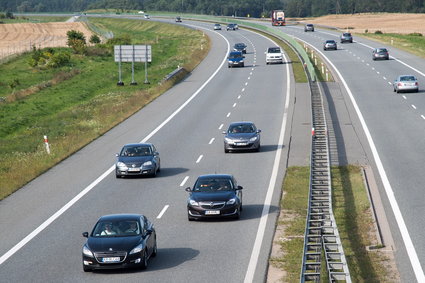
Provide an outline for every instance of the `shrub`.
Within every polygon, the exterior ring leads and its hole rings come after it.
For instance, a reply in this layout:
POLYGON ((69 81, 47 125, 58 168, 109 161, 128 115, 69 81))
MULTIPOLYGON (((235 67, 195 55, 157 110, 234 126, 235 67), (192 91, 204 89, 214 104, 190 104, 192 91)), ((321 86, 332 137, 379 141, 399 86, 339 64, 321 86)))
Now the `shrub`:
POLYGON ((101 42, 100 37, 94 34, 90 37, 89 42, 93 44, 97 44, 101 42))
POLYGON ((413 32, 415 33, 410 33, 407 35, 412 36, 423 36, 422 33, 413 32))
POLYGON ((57 68, 61 66, 63 66, 69 63, 71 58, 70 54, 67 52, 58 52, 60 53, 56 53, 51 56, 49 61, 47 62, 47 66, 51 68, 57 68))
POLYGON ((67 33, 68 41, 67 45, 71 47, 72 47, 71 45, 74 40, 80 40, 84 42, 85 45, 86 43, 86 39, 83 33, 75 30, 69 30, 67 33))
POLYGON ((383 34, 383 32, 379 30, 377 30, 373 33, 378 34, 383 34))
POLYGON ((70 39, 72 40, 68 40, 68 45, 73 49, 76 54, 85 54, 86 50, 86 45, 85 41, 78 39, 70 39))
POLYGON ((130 35, 126 34, 121 36, 112 38, 107 40, 107 44, 110 45, 131 45, 132 41, 130 35))

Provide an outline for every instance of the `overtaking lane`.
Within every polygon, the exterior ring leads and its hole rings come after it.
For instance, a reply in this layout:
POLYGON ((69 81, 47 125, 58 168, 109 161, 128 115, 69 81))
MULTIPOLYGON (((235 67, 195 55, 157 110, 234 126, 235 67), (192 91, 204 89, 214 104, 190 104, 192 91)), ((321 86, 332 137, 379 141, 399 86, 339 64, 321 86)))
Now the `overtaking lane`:
MULTIPOLYGON (((230 70, 225 66, 217 76, 190 105, 149 140, 156 144, 162 155, 162 172, 157 179, 133 179, 117 180, 110 175, 50 226, 0 267, 2 278, 18 281, 27 281, 30 277, 35 281, 50 281, 55 278, 63 278, 63 281, 88 280, 93 281, 139 279, 141 274, 146 282, 165 281, 186 282, 189 275, 205 280, 237 282, 244 278, 267 186, 278 138, 283 106, 285 83, 281 78, 285 69, 283 65, 267 66, 262 65, 230 70), (142 274, 129 272, 116 272, 104 274, 83 274, 81 267, 80 249, 84 240, 80 233, 90 228, 99 216, 108 213, 135 211, 144 212, 157 226, 159 242, 159 257, 152 261, 148 271, 142 274), (191 185, 198 174, 209 173, 216 171, 233 173, 244 187, 245 210, 241 221, 187 223, 185 207, 186 194, 179 185, 189 175, 187 185, 191 185), (221 123, 226 125, 232 120, 254 120, 263 131, 264 151, 260 153, 236 154, 224 155, 222 144, 221 123), (35 254, 43 254, 36 263, 27 266, 25 272, 17 272, 19 263, 35 254), (274 92, 258 92, 275 81, 281 82, 274 92), (170 205, 160 220, 154 220, 165 205, 170 205), (264 76, 256 78, 256 72, 259 67, 264 76), (40 275, 39 269, 50 271, 40 275)), ((122 134, 123 143, 110 140, 114 148, 109 154, 113 155, 124 142, 141 140, 147 131, 143 125, 145 121, 144 110, 109 134, 114 137, 122 134)), ((255 48, 263 50, 271 43, 265 43, 263 38, 242 31, 226 35, 238 41, 252 36, 255 48)), ((182 93, 172 91, 164 96, 162 102, 155 101, 150 107, 153 113, 182 93)), ((247 61, 252 65, 254 61, 254 54, 247 54, 247 61)), ((256 55, 263 58, 260 64, 264 64, 264 55, 256 55)), ((178 85, 184 89, 185 82, 178 85)), ((202 65, 197 71, 203 72, 202 65)))

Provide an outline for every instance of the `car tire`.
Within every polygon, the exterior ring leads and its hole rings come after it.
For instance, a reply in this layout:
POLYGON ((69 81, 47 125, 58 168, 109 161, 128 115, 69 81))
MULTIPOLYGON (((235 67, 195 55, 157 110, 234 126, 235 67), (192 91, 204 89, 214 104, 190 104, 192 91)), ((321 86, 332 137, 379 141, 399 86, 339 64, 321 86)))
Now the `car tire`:
POLYGON ((227 147, 224 147, 224 151, 225 153, 229 153, 231 151, 225 148, 227 147))
POLYGON ((235 220, 239 220, 240 218, 241 211, 239 208, 238 210, 234 217, 235 220))
POLYGON ((393 92, 396 92, 396 90, 397 89, 393 88, 393 92))
POLYGON ((188 221, 194 221, 195 219, 196 218, 191 217, 188 212, 188 221))
POLYGON ((83 266, 83 271, 86 272, 91 272, 92 270, 93 269, 88 267, 84 265, 83 266))
POLYGON ((397 93, 401 92, 397 89, 396 92, 397 93))
POLYGON ((416 89, 415 92, 418 93, 419 91, 419 89, 416 89))
POLYGON ((143 253, 143 258, 142 256, 140 268, 143 270, 145 270, 147 268, 148 264, 148 258, 146 254, 146 249, 143 253))
POLYGON ((155 238, 155 244, 153 248, 151 256, 154 257, 156 257, 157 253, 157 243, 155 238))
POLYGON ((257 152, 261 152, 260 151, 261 146, 259 145, 256 149, 255 151, 257 152))
POLYGON ((244 67, 244 65, 243 63, 241 67, 244 67))

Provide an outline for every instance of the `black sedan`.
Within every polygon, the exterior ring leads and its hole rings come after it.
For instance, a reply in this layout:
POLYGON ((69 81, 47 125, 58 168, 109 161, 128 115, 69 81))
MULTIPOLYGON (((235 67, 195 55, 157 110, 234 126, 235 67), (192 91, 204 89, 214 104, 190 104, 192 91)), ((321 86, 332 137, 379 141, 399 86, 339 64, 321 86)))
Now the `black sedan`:
POLYGON ((150 257, 155 257, 157 253, 157 249, 156 232, 153 225, 145 216, 137 214, 117 214, 103 216, 98 220, 91 233, 84 232, 83 236, 88 238, 82 249, 82 253, 83 269, 85 272, 97 269, 114 269, 135 267, 146 269, 150 257))
POLYGON ((237 185, 237 181, 232 175, 224 174, 213 174, 209 175, 203 175, 198 177, 193 188, 189 187, 185 189, 190 193, 187 203, 188 217, 189 222, 196 219, 206 218, 227 217, 239 219, 242 208, 242 187, 237 185))
POLYGON ((232 30, 236 30, 237 29, 237 25, 233 23, 229 23, 226 28, 227 31, 232 30))
POLYGON ((124 145, 124 146, 119 154, 116 154, 117 158, 116 166, 116 177, 132 176, 137 175, 135 176, 147 175, 155 177, 160 170, 160 157, 158 152, 153 144, 149 143, 135 143, 133 144, 128 144, 124 145))
POLYGON ((224 152, 227 153, 231 151, 244 151, 251 150, 260 151, 260 134, 261 130, 257 129, 254 123, 250 122, 232 122, 229 126, 227 131, 223 131, 224 137, 224 152))
POLYGON ((235 51, 239 51, 243 53, 244 54, 246 54, 246 50, 247 46, 245 43, 236 43, 235 45, 234 43, 233 50, 235 51))

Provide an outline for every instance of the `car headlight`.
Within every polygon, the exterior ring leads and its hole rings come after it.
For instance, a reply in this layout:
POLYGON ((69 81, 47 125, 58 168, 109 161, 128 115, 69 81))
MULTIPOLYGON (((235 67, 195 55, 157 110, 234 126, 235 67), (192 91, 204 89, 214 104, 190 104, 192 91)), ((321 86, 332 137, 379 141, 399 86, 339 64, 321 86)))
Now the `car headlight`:
POLYGON ((152 166, 153 162, 152 164, 152 161, 146 161, 145 164, 144 162, 142 166, 152 166))
POLYGON ((236 202, 236 198, 233 198, 229 200, 226 202, 226 204, 231 205, 235 204, 236 202))
POLYGON ((233 144, 234 142, 232 139, 228 138, 224 138, 225 141, 229 144, 233 144))
POLYGON ((125 163, 121 162, 117 162, 117 167, 121 169, 122 168, 123 169, 127 169, 127 167, 125 163))
POLYGON ((139 245, 137 246, 131 250, 129 254, 131 254, 140 253, 143 249, 143 245, 139 245))
POLYGON ((94 257, 93 254, 89 248, 85 245, 83 247, 83 251, 82 251, 84 255, 90 257, 94 257))
POLYGON ((258 138, 258 136, 253 136, 255 137, 250 138, 250 141, 253 142, 257 140, 258 138))
POLYGON ((199 206, 199 203, 196 201, 192 199, 190 199, 189 202, 190 205, 193 206, 199 206))

